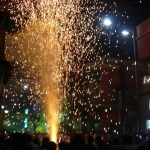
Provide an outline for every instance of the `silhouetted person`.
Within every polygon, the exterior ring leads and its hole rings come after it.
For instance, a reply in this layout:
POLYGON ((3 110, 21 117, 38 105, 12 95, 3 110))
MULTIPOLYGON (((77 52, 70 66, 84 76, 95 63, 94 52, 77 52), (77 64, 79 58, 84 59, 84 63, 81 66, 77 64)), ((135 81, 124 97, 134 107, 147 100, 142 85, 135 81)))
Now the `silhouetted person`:
POLYGON ((33 141, 33 143, 37 145, 38 146, 40 146, 40 142, 39 138, 34 138, 33 141))
POLYGON ((97 150, 105 149, 107 147, 106 143, 102 140, 100 136, 96 136, 95 141, 95 146, 97 150))
POLYGON ((146 146, 146 150, 150 150, 150 140, 148 140, 146 146))
POLYGON ((24 138, 25 146, 24 145, 23 150, 38 150, 38 145, 37 145, 33 143, 33 139, 31 135, 29 134, 24 134, 24 138))
POLYGON ((73 137, 71 139, 71 143, 70 141, 71 146, 71 150, 83 150, 85 147, 85 139, 82 134, 77 134, 73 135, 73 137))
POLYGON ((56 150, 57 148, 57 144, 55 142, 51 141, 50 141, 47 146, 47 150, 56 150))
POLYGON ((10 138, 6 139, 5 145, 5 149, 8 150, 12 150, 12 140, 13 139, 10 138))
POLYGON ((93 136, 89 136, 87 142, 87 144, 85 150, 96 150, 96 147, 92 144, 94 143, 94 139, 93 136))
POLYGON ((60 142, 58 145, 59 150, 69 150, 70 148, 70 144, 65 142, 60 142))
POLYGON ((126 145, 124 144, 129 145, 133 144, 133 137, 130 135, 124 135, 122 139, 122 143, 123 142, 122 144, 126 145))
POLYGON ((23 134, 19 133, 14 133, 11 135, 12 145, 12 150, 19 150, 24 148, 25 144, 25 139, 23 134))
POLYGON ((42 149, 47 149, 48 145, 50 141, 48 137, 45 137, 42 139, 41 146, 42 149))

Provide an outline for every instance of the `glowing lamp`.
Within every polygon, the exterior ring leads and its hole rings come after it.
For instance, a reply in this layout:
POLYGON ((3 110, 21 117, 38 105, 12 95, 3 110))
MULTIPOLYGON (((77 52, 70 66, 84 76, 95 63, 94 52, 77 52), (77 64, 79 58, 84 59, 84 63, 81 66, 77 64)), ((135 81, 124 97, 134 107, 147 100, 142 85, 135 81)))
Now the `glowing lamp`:
POLYGON ((129 35, 129 32, 125 30, 124 31, 123 29, 122 34, 125 36, 129 35))
POLYGON ((106 18, 103 23, 104 23, 105 26, 110 26, 112 23, 110 19, 106 18))

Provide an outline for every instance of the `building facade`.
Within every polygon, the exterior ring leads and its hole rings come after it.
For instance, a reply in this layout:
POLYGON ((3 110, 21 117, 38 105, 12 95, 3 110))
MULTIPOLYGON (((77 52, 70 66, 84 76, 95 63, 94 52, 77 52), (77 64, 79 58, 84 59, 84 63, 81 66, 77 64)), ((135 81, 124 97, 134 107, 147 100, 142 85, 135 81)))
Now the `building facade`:
POLYGON ((139 130, 144 133, 150 133, 150 18, 146 20, 137 27, 137 42, 139 58, 140 60, 145 61, 149 64, 148 73, 148 75, 143 78, 143 86, 140 92, 139 99, 139 113, 140 123, 139 130))
POLYGON ((101 60, 99 61, 87 64, 79 75, 79 79, 76 88, 72 88, 72 91, 70 91, 70 95, 67 100, 71 102, 70 110, 74 109, 73 110, 69 117, 70 119, 70 125, 66 120, 66 126, 69 125, 69 130, 80 130, 83 132, 94 132, 99 133, 103 135, 110 134, 136 133, 138 130, 138 103, 137 92, 139 92, 142 86, 143 81, 143 77, 147 74, 148 67, 147 63, 141 62, 136 65, 137 69, 135 73, 135 65, 134 61, 130 61, 113 58, 101 58, 101 60), (138 79, 136 82, 136 74, 138 79))

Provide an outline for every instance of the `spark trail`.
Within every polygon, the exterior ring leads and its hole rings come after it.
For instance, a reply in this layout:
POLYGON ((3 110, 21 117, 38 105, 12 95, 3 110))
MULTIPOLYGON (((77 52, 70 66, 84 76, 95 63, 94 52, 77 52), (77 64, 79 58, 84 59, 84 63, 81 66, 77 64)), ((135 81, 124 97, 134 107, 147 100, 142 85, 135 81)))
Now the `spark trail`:
MULTIPOLYGON (((102 23, 104 13, 116 15, 117 4, 113 1, 112 4, 101 2, 97 0, 92 2, 87 0, 86 1, 70 0, 40 0, 36 1, 26 0, 25 1, 15 0, 14 2, 10 3, 8 7, 12 16, 11 18, 15 23, 16 30, 11 34, 7 34, 6 41, 6 58, 10 61, 16 62, 21 65, 22 71, 25 72, 26 76, 34 78, 36 82, 35 92, 40 96, 40 101, 45 110, 46 116, 51 128, 50 127, 49 133, 55 137, 53 140, 56 141, 58 129, 58 113, 62 105, 67 108, 72 108, 66 99, 66 95, 73 89, 73 94, 75 98, 75 103, 77 104, 83 105, 84 101, 76 99, 75 95, 84 95, 86 89, 80 89, 79 85, 84 86, 85 82, 82 81, 83 73, 83 68, 86 62, 101 60, 101 55, 107 58, 109 55, 105 48, 110 49, 111 45, 111 37, 117 34, 115 29, 111 28, 109 32, 105 32, 102 23)), ((76 114, 80 114, 79 109, 71 109, 71 113, 76 114)), ((113 44, 117 48, 118 39, 113 44)), ((69 118, 68 112, 64 114, 67 119, 69 118)), ((89 99, 87 103, 93 103, 89 99)), ((85 107, 84 109, 88 111, 89 109, 85 107)), ((92 81, 95 85, 95 87, 99 87, 92 81)), ((100 97, 100 94, 96 97, 100 97)))
POLYGON ((16 1, 8 6, 11 13, 13 17, 12 18, 18 30, 17 32, 7 35, 6 42, 6 56, 8 60, 22 64, 21 68, 26 68, 25 70, 27 77, 33 77, 37 82, 35 89, 41 98, 41 103, 44 107, 46 115, 47 120, 50 125, 50 129, 49 131, 52 140, 56 141, 57 134, 58 130, 58 121, 59 103, 59 99, 61 96, 61 81, 63 77, 62 67, 68 65, 68 53, 64 56, 63 51, 64 44, 69 46, 69 44, 72 38, 72 33, 68 30, 67 26, 73 26, 73 19, 69 25, 67 22, 69 13, 76 12, 76 8, 72 5, 72 1, 69 1, 67 6, 65 1, 47 0, 41 0, 37 2, 33 1, 32 2, 27 0, 28 1, 16 1))

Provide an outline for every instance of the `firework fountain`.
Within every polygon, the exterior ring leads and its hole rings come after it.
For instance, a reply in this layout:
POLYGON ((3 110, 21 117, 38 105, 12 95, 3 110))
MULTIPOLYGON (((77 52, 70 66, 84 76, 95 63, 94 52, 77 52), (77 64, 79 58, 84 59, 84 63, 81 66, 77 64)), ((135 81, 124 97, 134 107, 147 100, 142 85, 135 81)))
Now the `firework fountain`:
POLYGON ((8 60, 22 64, 22 68, 26 68, 25 71, 27 76, 34 78, 37 82, 35 89, 37 94, 40 95, 41 100, 41 104, 44 109, 46 114, 45 114, 47 121, 50 125, 49 132, 52 140, 56 142, 56 138, 58 131, 58 115, 60 106, 60 102, 62 98, 62 91, 61 89, 63 85, 61 85, 63 77, 63 72, 68 70, 68 64, 71 72, 72 62, 73 60, 69 50, 71 43, 73 39, 72 37, 76 31, 71 29, 73 27, 75 14, 77 13, 78 9, 78 3, 74 4, 73 0, 67 1, 45 0, 41 0, 37 2, 33 1, 32 2, 27 0, 28 1, 16 1, 8 5, 8 7, 12 15, 12 19, 15 23, 17 29, 16 33, 8 34, 6 38, 6 56, 8 60))
MULTIPOLYGON (((108 7, 107 3, 96 1, 92 2, 88 1, 68 0, 40 0, 36 1, 26 0, 24 1, 16 0, 9 4, 8 8, 11 14, 11 20, 15 22, 16 30, 10 34, 7 34, 6 41, 6 58, 10 61, 21 65, 22 70, 26 72, 26 77, 32 77, 36 82, 35 91, 40 98, 41 108, 45 109, 45 114, 47 121, 50 125, 49 133, 53 141, 56 141, 58 131, 59 115, 59 111, 62 105, 67 106, 65 99, 67 92, 71 89, 67 83, 70 75, 73 71, 77 77, 82 76, 82 71, 85 60, 88 61, 100 59, 100 55, 104 52, 101 46, 100 41, 101 35, 106 35, 108 40, 108 48, 110 43, 110 34, 114 35, 112 30, 109 34, 103 32, 102 25, 100 22, 102 19, 100 15, 108 7), (97 47, 98 47, 95 57, 89 57, 94 54, 97 47), (100 23, 96 26, 94 25, 97 21, 100 23)), ((74 93, 79 93, 83 94, 84 91, 77 90, 77 85, 81 84, 79 79, 74 86, 74 93)), ((114 8, 112 13, 116 14, 116 3, 112 3, 114 8)), ((73 110, 73 114, 77 114, 79 110, 73 110)), ((110 55, 108 53, 104 56, 110 55)), ((76 103, 83 103, 80 101, 76 103)))

